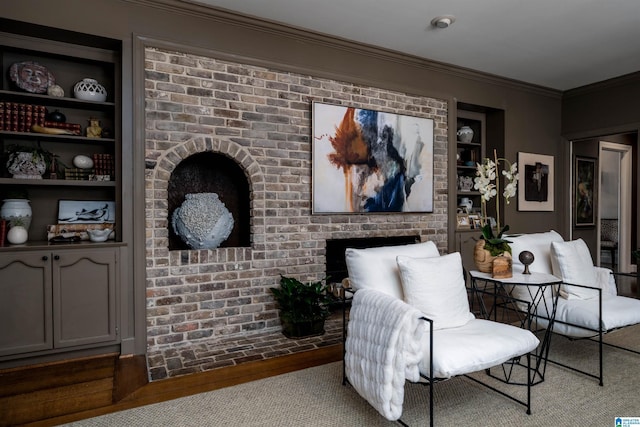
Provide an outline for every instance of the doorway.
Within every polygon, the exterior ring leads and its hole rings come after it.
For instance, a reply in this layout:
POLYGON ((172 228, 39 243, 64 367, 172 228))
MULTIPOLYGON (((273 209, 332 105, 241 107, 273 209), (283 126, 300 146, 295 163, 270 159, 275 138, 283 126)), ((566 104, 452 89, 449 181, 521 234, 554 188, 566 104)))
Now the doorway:
POLYGON ((597 253, 597 264, 615 268, 619 272, 632 272, 631 253, 633 221, 632 204, 632 146, 605 141, 599 141, 599 165, 598 194, 600 194, 598 202, 598 211, 597 242, 600 249, 597 253), (614 241, 616 246, 609 242, 614 241))

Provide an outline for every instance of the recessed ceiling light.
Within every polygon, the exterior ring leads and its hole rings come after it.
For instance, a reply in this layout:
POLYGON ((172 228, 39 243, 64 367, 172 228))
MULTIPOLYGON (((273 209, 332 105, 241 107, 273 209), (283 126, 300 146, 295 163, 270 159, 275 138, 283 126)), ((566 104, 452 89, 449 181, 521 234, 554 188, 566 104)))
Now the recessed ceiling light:
POLYGON ((448 27, 455 22, 455 17, 452 15, 443 15, 435 18, 431 21, 431 25, 432 25, 437 28, 446 28, 448 27))

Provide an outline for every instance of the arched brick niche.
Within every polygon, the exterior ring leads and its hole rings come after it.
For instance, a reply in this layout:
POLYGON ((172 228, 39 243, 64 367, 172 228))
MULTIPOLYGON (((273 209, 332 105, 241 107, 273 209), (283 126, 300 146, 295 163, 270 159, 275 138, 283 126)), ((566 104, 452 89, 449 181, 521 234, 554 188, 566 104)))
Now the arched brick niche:
MULTIPOLYGON (((234 219, 234 227, 229 237, 219 247, 250 247, 250 195, 249 184, 244 172, 236 162, 223 154, 208 151, 194 154, 182 160, 176 167, 171 174, 168 185, 168 209, 169 219, 171 219, 174 211, 184 202, 186 193, 216 193, 220 199, 231 213, 234 219)), ((169 250, 175 250, 190 249, 174 231, 169 220, 169 250)))

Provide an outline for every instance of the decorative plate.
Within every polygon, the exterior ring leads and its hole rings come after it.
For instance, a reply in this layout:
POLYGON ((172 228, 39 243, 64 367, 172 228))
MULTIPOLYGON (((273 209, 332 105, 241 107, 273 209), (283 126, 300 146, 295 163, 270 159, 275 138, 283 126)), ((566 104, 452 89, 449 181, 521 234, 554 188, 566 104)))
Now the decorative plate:
POLYGON ((46 93, 49 86, 54 85, 55 83, 55 79, 52 73, 45 67, 37 62, 29 61, 25 61, 12 64, 9 70, 10 79, 14 83, 21 89, 33 93, 46 93))

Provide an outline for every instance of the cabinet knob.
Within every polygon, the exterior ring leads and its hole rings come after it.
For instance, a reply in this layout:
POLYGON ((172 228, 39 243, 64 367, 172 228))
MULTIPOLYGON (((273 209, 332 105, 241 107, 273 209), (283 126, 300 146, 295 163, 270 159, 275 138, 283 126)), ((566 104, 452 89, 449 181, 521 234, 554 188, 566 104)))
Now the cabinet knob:
POLYGON ((58 255, 54 255, 54 260, 59 260, 60 258, 60 256, 58 255))
POLYGON ((48 256, 44 255, 46 256, 42 256, 42 260, 44 261, 47 261, 48 260, 48 256))

